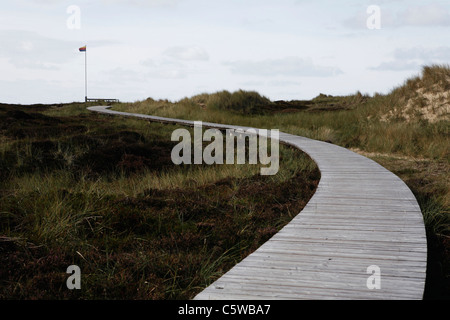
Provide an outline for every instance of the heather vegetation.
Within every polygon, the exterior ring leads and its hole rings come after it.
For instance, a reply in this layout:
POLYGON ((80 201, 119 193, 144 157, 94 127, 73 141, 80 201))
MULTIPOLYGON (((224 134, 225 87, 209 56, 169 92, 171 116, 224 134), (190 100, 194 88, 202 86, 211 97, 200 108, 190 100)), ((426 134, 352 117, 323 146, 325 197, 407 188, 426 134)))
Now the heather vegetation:
POLYGON ((276 176, 260 176, 260 165, 173 165, 170 152, 176 143, 171 141, 171 132, 178 127, 139 120, 106 116, 88 112, 85 104, 45 106, 0 105, 0 298, 7 299, 189 299, 258 247, 301 211, 314 192, 320 177, 315 163, 300 151, 286 147, 280 149, 280 170, 276 176), (66 268, 71 265, 79 265, 82 276, 82 290, 68 290, 66 268))

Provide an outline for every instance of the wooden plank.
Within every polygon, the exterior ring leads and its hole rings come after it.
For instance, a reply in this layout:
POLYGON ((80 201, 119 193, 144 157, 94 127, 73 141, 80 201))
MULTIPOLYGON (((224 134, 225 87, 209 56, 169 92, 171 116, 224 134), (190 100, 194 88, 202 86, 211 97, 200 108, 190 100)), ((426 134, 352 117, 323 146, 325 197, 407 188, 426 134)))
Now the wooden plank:
MULTIPOLYGON (((426 237, 422 214, 413 194, 402 180, 372 160, 336 145, 280 132, 279 142, 303 150, 316 162, 321 173, 319 185, 314 195, 299 215, 258 249, 197 295, 195 299, 400 299, 422 299, 424 290, 427 252, 426 237), (379 266, 381 271, 380 277, 382 285, 380 289, 370 289, 366 287, 367 267, 373 264, 379 266)), ((193 121, 119 112, 101 106, 88 108, 95 112, 132 117, 161 122, 193 126, 193 121)), ((243 131, 250 128, 230 125, 202 122, 205 127, 243 131)))

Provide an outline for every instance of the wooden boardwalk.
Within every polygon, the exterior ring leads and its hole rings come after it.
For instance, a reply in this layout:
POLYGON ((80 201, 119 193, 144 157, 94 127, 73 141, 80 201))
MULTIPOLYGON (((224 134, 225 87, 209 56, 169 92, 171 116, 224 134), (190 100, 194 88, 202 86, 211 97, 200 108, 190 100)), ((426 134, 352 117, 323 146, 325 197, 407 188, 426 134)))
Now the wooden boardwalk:
MULTIPOLYGON (((280 132, 279 142, 291 145, 307 153, 317 164, 321 173, 321 179, 316 192, 300 214, 268 241, 196 296, 195 299, 358 299, 423 299, 427 259, 427 243, 422 213, 413 194, 401 179, 372 160, 335 145, 280 132), (379 287, 373 288, 372 278, 377 277, 379 287), (371 274, 371 266, 378 267, 379 273, 371 274)), ((154 121, 178 123, 193 126, 192 121, 142 115, 114 111, 101 107, 92 107, 88 110, 117 115, 138 117, 154 121)), ((208 123, 203 122, 204 127, 228 128, 235 129, 245 127, 208 123)))

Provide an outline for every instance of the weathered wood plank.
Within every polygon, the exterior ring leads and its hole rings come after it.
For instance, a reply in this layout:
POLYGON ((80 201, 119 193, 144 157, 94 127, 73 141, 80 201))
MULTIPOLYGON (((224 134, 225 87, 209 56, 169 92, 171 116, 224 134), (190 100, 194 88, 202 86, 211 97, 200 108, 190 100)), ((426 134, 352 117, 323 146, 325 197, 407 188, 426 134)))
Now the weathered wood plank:
MULTIPOLYGON (((424 290, 427 252, 426 237, 422 214, 414 196, 402 180, 374 161, 336 145, 280 132, 279 141, 304 151, 316 162, 321 172, 321 179, 316 192, 300 214, 262 246, 197 295, 194 299, 367 299, 422 299, 424 290), (381 288, 377 289, 367 288, 367 268, 373 265, 380 267, 381 288)), ((88 110, 109 114, 134 117, 153 121, 194 126, 192 121, 112 111, 105 107, 92 107, 88 110)), ((203 126, 211 128, 245 130, 250 128, 230 125, 202 122, 203 126)))

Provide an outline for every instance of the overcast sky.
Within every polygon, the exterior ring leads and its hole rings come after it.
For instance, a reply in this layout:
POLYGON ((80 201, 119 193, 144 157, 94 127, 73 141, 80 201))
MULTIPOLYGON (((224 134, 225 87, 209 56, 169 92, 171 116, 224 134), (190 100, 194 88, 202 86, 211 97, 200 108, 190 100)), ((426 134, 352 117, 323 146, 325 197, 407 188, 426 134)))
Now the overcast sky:
POLYGON ((354 93, 359 90, 363 93, 386 93, 409 77, 419 74, 422 64, 450 63, 450 1, 402 0, 341 0, 151 0, 13 0, 3 1, 0 13, 0 37, 2 44, 0 52, 0 102, 15 103, 50 103, 84 101, 84 53, 79 52, 78 48, 87 44, 88 80, 88 96, 94 98, 117 98, 123 101, 166 98, 173 101, 199 93, 223 90, 254 90, 273 100, 309 99, 321 93, 337 95, 354 93))

